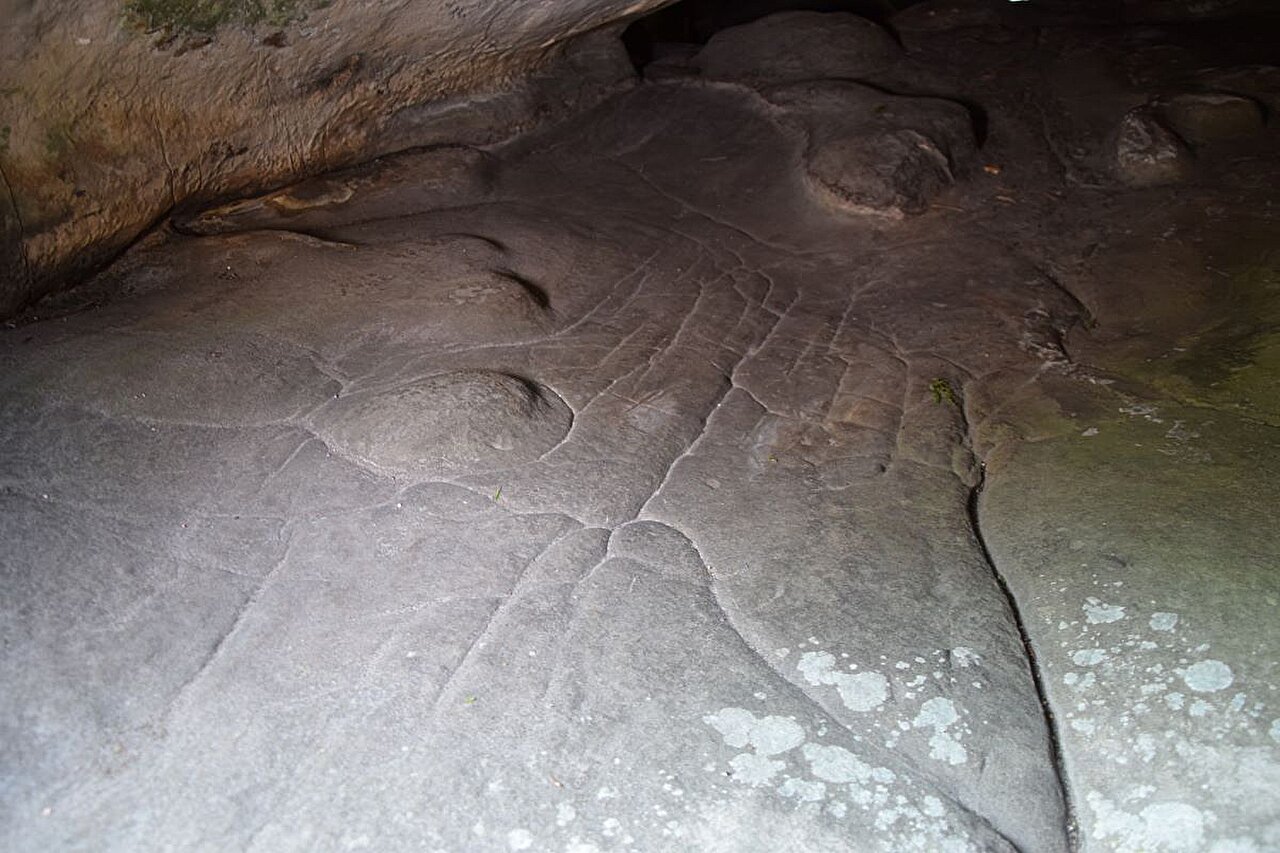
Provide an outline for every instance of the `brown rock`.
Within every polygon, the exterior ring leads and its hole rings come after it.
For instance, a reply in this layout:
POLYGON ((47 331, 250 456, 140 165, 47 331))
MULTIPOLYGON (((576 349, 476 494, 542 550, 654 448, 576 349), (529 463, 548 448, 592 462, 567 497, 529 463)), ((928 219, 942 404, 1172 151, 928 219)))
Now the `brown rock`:
POLYGON ((162 0, 119 2, 29 0, 0 11, 0 317, 77 278, 138 236, 177 204, 252 194, 310 175, 417 145, 454 142, 486 145, 574 103, 590 103, 633 74, 614 33, 601 32, 579 41, 573 37, 658 4, 658 0, 574 0, 566 2, 463 0, 442 6, 293 2, 271 3, 272 15, 253 14, 252 4, 177 4, 162 0))
POLYGON ((1196 145, 1250 136, 1261 132, 1264 126, 1264 114, 1258 103, 1248 98, 1230 94, 1217 92, 1182 94, 1162 98, 1154 103, 1162 122, 1189 143, 1196 145))
POLYGON ((1119 179, 1133 186, 1144 187, 1175 183, 1184 179, 1191 169, 1192 157, 1184 142, 1172 131, 1163 125, 1148 105, 1132 110, 1124 116, 1115 135, 1113 145, 1113 166, 1119 179))
POLYGON ((926 2, 914 4, 893 16, 889 24, 897 33, 935 33, 975 27, 991 27, 1000 25, 1003 20, 999 10, 999 4, 986 0, 926 0, 926 2))
POLYGON ((767 90, 766 97, 805 128, 810 141, 805 155, 806 179, 816 194, 827 203, 847 212, 898 218, 923 212, 932 198, 954 182, 955 176, 972 156, 976 148, 970 115, 962 105, 941 99, 892 96, 867 86, 845 81, 825 80, 767 90))
POLYGON ((780 84, 825 78, 858 78, 886 67, 901 56, 901 49, 884 30, 869 20, 846 13, 789 12, 772 15, 716 34, 698 56, 698 63, 705 77, 754 85, 780 84))

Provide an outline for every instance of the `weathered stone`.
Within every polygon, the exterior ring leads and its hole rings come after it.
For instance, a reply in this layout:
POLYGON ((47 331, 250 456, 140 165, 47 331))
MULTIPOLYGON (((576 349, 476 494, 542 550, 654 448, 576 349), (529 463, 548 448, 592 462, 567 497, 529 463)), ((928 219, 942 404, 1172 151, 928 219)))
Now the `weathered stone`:
POLYGON ((573 421, 572 412, 554 393, 527 379, 490 371, 470 370, 439 374, 385 388, 364 389, 343 395, 313 417, 321 436, 338 452, 382 473, 419 479, 513 465, 536 459, 563 440, 573 421))
POLYGON ((134 418, 162 422, 252 426, 280 422, 317 406, 338 389, 338 383, 318 369, 307 351, 271 336, 247 334, 228 329, 203 330, 187 328, 155 333, 140 330, 66 339, 38 349, 39 354, 11 368, 0 382, 0 390, 41 387, 45 392, 77 400, 78 404, 111 417, 134 418))
POLYGON ((642 72, 645 80, 656 81, 694 77, 700 73, 695 59, 700 49, 698 45, 681 43, 661 44, 654 45, 652 60, 643 66, 642 72))
POLYGON ((405 148, 442 143, 489 144, 545 119, 598 101, 634 75, 615 32, 586 32, 659 1, 583 0, 551 6, 536 2, 460 2, 440 10, 284 0, 272 5, 234 2, 210 4, 142 0, 121 6, 107 0, 81 0, 76 4, 10 1, 0 11, 0 317, 58 287, 76 282, 175 207, 251 193, 405 148))
POLYGON ((320 211, 330 216, 339 209, 346 220, 387 218, 434 207, 445 207, 478 201, 486 195, 493 183, 496 166, 491 156, 469 146, 443 146, 423 151, 418 150, 380 158, 357 167, 316 177, 268 194, 205 210, 193 216, 175 218, 175 227, 187 233, 205 235, 265 228, 279 228, 305 231, 315 218, 304 215, 320 211), (412 185, 414 192, 406 197, 403 186, 412 185), (405 200, 399 205, 393 195, 405 200))
POLYGON ((1189 143, 1196 145, 1254 136, 1263 131, 1265 116, 1258 103, 1248 98, 1224 93, 1187 93, 1160 98, 1151 105, 1164 124, 1189 143))
POLYGON ((1280 67, 1272 65, 1252 65, 1223 68, 1203 69, 1194 75, 1191 82, 1199 86, 1213 90, 1245 96, 1265 105, 1270 117, 1280 110, 1280 67))
POLYGON ((1190 151, 1176 134, 1161 123, 1152 109, 1144 106, 1130 111, 1122 119, 1112 142, 1112 164, 1118 178, 1124 182, 1137 187, 1158 186, 1183 181, 1190 173, 1193 161, 1190 151))
POLYGON ((765 90, 766 97, 805 127, 809 138, 805 158, 805 175, 814 191, 828 203, 841 210, 899 218, 926 210, 930 200, 953 183, 957 174, 964 170, 976 149, 971 120, 964 106, 939 99, 897 97, 862 85, 841 81, 821 81, 765 90))
MULTIPOLYGON (((1154 91, 1187 91, 1161 64, 1088 26, 1064 32, 1007 27, 998 46, 974 32, 937 33, 918 61, 961 81, 990 121, 984 169, 922 215, 890 223, 815 203, 809 156, 814 141, 868 139, 835 152, 867 163, 873 202, 907 205, 893 173, 921 168, 900 146, 874 156, 878 135, 919 132, 947 158, 973 150, 967 109, 829 80, 771 88, 693 81, 636 87, 569 121, 484 151, 427 149, 184 222, 208 236, 165 230, 133 248, 92 286, 0 331, 0 683, 0 845, 21 853, 81 849, 706 851, 1212 853, 1276 849, 1280 814, 1276 537, 1279 301, 1275 293, 1274 148, 1217 160, 1194 184, 1134 192, 1119 182, 1075 184, 1049 132, 1066 126, 1096 151, 1134 92, 1084 61, 1083 44, 1105 70, 1147 60, 1154 91)), ((449 111, 421 111, 412 126, 449 125, 449 111)))
POLYGON ((911 5, 894 15, 890 21, 891 29, 901 34, 918 34, 939 33, 968 28, 988 28, 1002 24, 1001 8, 1008 4, 999 0, 929 0, 911 5))
POLYGON ((867 19, 841 13, 784 12, 717 33, 697 56, 698 65, 705 77, 760 86, 826 78, 860 78, 883 69, 900 58, 902 50, 883 29, 867 19))

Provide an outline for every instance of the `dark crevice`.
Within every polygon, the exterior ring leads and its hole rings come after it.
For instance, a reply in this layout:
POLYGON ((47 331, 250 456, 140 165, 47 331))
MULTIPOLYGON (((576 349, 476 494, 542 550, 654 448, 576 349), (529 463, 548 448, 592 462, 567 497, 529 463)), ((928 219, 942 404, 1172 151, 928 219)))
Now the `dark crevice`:
POLYGON ((1079 850, 1079 833, 1075 807, 1064 758, 1057 718, 1051 705, 1036 651, 1028 631, 1017 600, 991 553, 983 534, 980 515, 980 501, 986 479, 986 465, 980 461, 977 481, 970 490, 967 506, 970 527, 975 541, 1009 609, 1020 638, 1046 725, 1052 762, 1062 797, 1065 814, 1064 830, 1068 849, 1073 852, 1079 850))

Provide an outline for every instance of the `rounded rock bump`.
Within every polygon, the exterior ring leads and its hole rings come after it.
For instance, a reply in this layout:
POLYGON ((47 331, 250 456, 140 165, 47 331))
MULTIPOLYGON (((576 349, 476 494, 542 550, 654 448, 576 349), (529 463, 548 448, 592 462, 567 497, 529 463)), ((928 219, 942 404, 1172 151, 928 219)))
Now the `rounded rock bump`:
POLYGON ((463 369, 430 375, 375 390, 359 391, 334 400, 316 418, 316 431, 334 450, 385 475, 413 478, 456 475, 532 462, 566 437, 574 418, 572 410, 554 391, 531 379, 496 370, 463 369))

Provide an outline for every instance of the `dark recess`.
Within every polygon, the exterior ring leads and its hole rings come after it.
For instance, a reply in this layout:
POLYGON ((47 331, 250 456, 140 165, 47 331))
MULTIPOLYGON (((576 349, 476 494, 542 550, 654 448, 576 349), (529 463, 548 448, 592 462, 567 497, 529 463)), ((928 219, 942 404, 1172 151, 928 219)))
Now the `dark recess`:
POLYGON ((782 11, 848 12, 882 23, 894 14, 918 0, 683 0, 635 21, 623 34, 623 39, 634 63, 640 68, 654 58, 654 46, 663 43, 682 43, 703 44, 718 31, 782 11))

